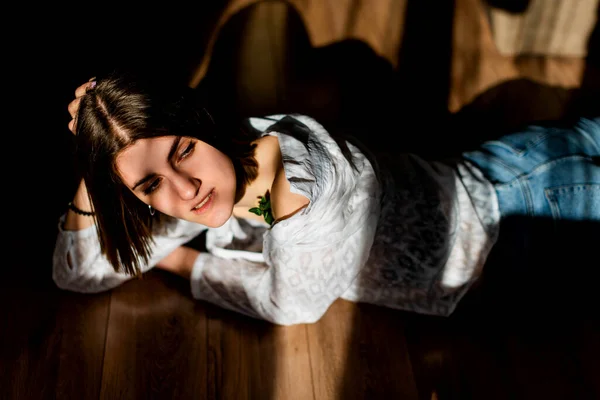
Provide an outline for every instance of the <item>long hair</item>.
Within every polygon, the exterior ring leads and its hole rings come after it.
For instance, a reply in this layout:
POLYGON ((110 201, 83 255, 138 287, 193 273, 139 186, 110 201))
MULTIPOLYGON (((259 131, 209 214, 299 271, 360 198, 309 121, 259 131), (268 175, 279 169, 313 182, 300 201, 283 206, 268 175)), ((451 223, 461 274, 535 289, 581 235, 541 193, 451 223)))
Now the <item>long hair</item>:
POLYGON ((116 71, 98 79, 95 87, 91 89, 82 97, 76 117, 76 159, 78 170, 85 182, 94 211, 101 250, 116 271, 140 275, 142 264, 148 262, 151 255, 153 224, 164 222, 164 217, 157 212, 155 216, 151 216, 147 205, 137 198, 123 182, 116 168, 116 158, 122 151, 141 139, 171 135, 193 137, 205 142, 221 151, 232 160, 236 176, 236 202, 243 196, 246 186, 256 178, 258 165, 254 157, 255 145, 251 143, 254 138, 239 125, 230 121, 220 122, 215 120, 207 108, 206 100, 198 90, 153 79, 137 73, 116 71))

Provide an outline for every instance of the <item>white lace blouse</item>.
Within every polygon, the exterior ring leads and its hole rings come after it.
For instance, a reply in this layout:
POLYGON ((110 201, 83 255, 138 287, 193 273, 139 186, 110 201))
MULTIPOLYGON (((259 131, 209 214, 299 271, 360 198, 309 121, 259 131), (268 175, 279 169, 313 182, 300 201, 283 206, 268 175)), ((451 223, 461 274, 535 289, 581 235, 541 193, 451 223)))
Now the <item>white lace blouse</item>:
MULTIPOLYGON (((334 301, 338 298, 437 315, 449 315, 468 288, 478 277, 489 252, 497 237, 499 216, 494 189, 476 168, 462 160, 456 163, 431 163, 409 154, 395 157, 393 163, 374 164, 351 142, 340 145, 315 119, 300 115, 278 115, 262 118, 250 118, 247 123, 261 134, 278 136, 286 176, 293 192, 304 195, 311 203, 297 214, 270 227, 264 223, 232 217, 221 227, 213 228, 175 219, 156 231, 153 255, 143 271, 149 270, 173 250, 206 230, 206 253, 201 253, 194 263, 190 283, 192 296, 247 315, 283 325, 315 322, 320 319, 334 301)), ((77 231, 62 230, 64 215, 60 218, 53 260, 53 278, 58 287, 68 290, 91 293, 112 289, 132 277, 115 271, 101 254, 95 227, 77 231)))

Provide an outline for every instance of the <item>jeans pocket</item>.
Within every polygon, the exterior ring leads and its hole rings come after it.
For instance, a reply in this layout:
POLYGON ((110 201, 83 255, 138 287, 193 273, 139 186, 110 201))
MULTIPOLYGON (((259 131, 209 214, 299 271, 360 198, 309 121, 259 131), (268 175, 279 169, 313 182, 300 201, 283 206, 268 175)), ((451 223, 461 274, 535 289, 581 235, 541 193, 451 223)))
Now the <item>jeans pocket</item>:
POLYGON ((575 184, 571 185, 545 189, 545 195, 550 207, 554 221, 578 221, 583 222, 600 221, 600 184, 575 184))

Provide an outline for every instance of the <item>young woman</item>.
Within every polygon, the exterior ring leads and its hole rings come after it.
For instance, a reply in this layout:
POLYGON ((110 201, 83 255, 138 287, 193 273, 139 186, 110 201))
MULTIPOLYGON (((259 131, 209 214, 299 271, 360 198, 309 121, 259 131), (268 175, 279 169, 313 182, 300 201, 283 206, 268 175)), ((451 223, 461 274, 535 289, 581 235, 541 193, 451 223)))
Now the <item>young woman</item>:
MULTIPOLYGON (((61 217, 53 261, 53 279, 60 288, 82 292, 106 291, 154 267, 174 272, 190 280, 192 296, 256 318, 284 325, 317 322, 337 298, 435 315, 450 315, 469 288, 479 279, 490 251, 504 233, 500 223, 513 217, 552 219, 552 232, 559 232, 562 220, 600 221, 600 165, 600 119, 581 119, 571 128, 536 126, 484 144, 480 148, 454 160, 430 161, 413 154, 398 154, 390 158, 375 158, 355 140, 336 138, 314 119, 303 115, 277 115, 234 122, 215 119, 198 90, 173 87, 130 74, 117 72, 81 85, 68 109, 73 119, 68 127, 76 134, 78 166, 83 179, 66 213, 61 217), (205 230, 206 253, 185 245, 205 230)), ((524 228, 523 238, 535 232, 524 228)))

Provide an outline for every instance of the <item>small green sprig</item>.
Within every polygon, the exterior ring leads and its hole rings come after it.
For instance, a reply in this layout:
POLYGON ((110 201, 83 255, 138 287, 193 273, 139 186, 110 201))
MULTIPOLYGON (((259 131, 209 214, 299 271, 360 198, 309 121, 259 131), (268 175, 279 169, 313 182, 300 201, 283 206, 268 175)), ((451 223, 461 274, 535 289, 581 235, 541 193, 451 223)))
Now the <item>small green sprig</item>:
POLYGON ((258 196, 259 202, 259 206, 248 209, 250 210, 248 211, 257 215, 262 215, 267 223, 271 226, 274 220, 271 209, 270 194, 268 190, 264 196, 258 196))

